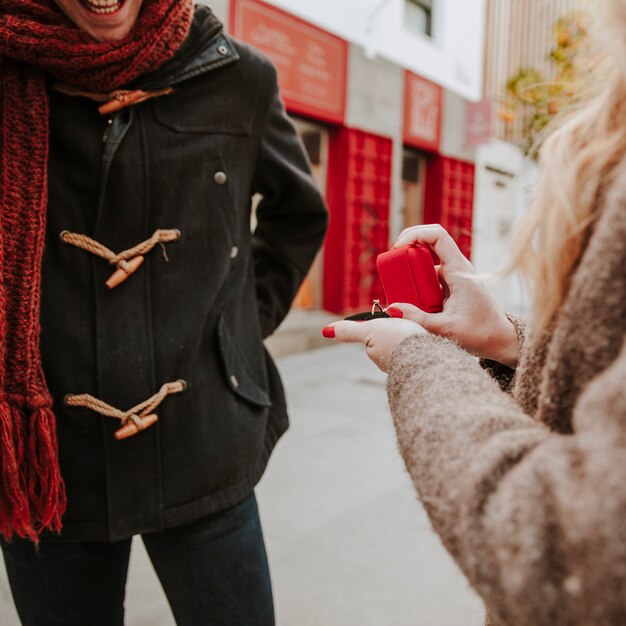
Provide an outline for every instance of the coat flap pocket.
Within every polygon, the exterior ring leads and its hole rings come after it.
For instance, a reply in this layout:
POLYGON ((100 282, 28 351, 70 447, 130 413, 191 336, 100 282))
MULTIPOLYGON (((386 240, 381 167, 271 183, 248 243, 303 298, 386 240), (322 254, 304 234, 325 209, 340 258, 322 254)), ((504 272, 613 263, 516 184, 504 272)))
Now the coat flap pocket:
POLYGON ((222 76, 219 72, 206 77, 200 77, 174 87, 174 93, 151 101, 156 121, 171 130, 180 133, 243 135, 250 135, 252 127, 251 114, 248 105, 244 106, 241 94, 241 87, 228 78, 228 74, 222 76))
POLYGON ((217 330, 218 343, 227 383, 235 394, 255 405, 269 408, 272 404, 267 391, 256 382, 243 352, 230 330, 222 313, 219 318, 217 330))
POLYGON ((172 110, 176 105, 172 99, 167 104, 173 106, 165 106, 163 102, 154 106, 156 122, 178 133, 214 134, 237 135, 251 135, 251 125, 247 122, 235 119, 231 112, 221 112, 213 110, 209 113, 204 113, 187 106, 179 108, 185 108, 189 111, 172 110))

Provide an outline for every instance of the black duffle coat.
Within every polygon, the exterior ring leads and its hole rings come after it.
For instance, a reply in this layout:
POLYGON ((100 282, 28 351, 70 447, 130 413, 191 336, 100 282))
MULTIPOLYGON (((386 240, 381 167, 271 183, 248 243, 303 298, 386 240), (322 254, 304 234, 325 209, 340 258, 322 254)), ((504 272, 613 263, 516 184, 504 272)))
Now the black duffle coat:
POLYGON ((61 539, 71 541, 110 541, 184 524, 235 505, 249 495, 262 474, 274 445, 288 425, 284 394, 276 368, 261 343, 283 319, 322 242, 328 216, 296 132, 288 120, 278 94, 275 69, 262 55, 223 34, 207 7, 198 7, 191 33, 173 60, 153 75, 141 78, 135 86, 150 89, 173 86, 174 92, 122 110, 108 118, 99 114, 94 100, 51 91, 48 221, 42 275, 41 317, 43 366, 56 411, 61 469, 69 498, 61 539), (168 396, 155 411, 159 422, 122 442, 113 438, 120 421, 85 408, 64 405, 66 394, 90 394, 124 411, 155 394, 164 383, 183 379, 188 384, 183 392, 168 396), (65 242, 59 235, 64 231, 87 235, 117 253, 149 238, 156 229, 179 229, 180 239, 148 251, 143 266, 112 291, 105 284, 113 269, 106 260, 65 242), (255 233, 250 232, 251 196, 262 193, 255 233))

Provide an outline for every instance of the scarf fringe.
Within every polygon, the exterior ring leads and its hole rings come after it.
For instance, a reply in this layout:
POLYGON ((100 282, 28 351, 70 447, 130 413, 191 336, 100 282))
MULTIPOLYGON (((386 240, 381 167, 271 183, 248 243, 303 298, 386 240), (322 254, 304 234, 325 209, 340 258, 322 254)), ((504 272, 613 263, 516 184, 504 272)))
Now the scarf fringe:
POLYGON ((61 518, 66 506, 65 486, 60 473, 58 458, 58 446, 56 434, 56 420, 51 408, 42 407, 34 410, 30 416, 27 451, 27 455, 30 461, 27 480, 29 500, 37 534, 44 530, 59 532, 61 528, 61 518))
POLYGON ((4 401, 0 402, 0 533, 6 541, 18 536, 38 543, 39 535, 44 531, 60 532, 61 520, 66 504, 65 487, 60 474, 54 415, 49 407, 34 407, 29 413, 4 401))
POLYGON ((14 533, 21 537, 37 538, 31 526, 28 502, 20 476, 20 467, 23 456, 23 433, 20 427, 21 419, 15 420, 15 410, 5 402, 0 402, 0 443, 1 447, 0 462, 0 532, 5 540, 10 540, 14 533))

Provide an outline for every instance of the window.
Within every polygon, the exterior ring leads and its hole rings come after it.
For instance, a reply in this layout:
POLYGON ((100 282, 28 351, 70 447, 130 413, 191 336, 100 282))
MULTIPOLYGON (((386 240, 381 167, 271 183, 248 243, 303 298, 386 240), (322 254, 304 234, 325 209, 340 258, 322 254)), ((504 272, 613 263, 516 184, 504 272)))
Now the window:
POLYGON ((434 0, 405 0, 405 24, 411 29, 417 32, 432 36, 432 20, 434 0))

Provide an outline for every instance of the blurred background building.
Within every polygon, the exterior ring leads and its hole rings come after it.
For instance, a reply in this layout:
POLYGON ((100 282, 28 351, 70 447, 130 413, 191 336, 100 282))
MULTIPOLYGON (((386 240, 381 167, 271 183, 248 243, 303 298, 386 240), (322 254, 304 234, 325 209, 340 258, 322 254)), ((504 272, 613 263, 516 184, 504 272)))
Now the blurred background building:
MULTIPOLYGON (((483 95, 495 102, 501 100, 506 83, 521 69, 532 67, 546 75, 550 74, 552 64, 550 53, 555 44, 555 28, 559 20, 566 18, 584 6, 583 0, 486 0, 486 16, 483 95)), ((511 121, 502 115, 495 115, 493 130, 496 138, 518 144, 524 141, 523 119, 519 116, 511 121)))
MULTIPOLYGON (((477 147, 476 162, 472 261, 481 272, 491 272, 505 266, 509 258, 509 238, 513 225, 530 200, 538 175, 538 168, 534 159, 525 155, 532 143, 536 129, 528 126, 542 126, 556 113, 564 97, 553 84, 557 73, 577 51, 574 47, 577 12, 583 8, 586 0, 486 0, 483 99, 476 107, 479 114, 483 113, 490 129, 477 147), (530 107, 519 105, 525 93, 532 94, 530 107), (544 87, 538 91, 532 89, 539 83, 544 87), (511 95, 512 89, 518 98, 511 95)), ((503 280, 490 280, 488 285, 496 299, 508 310, 524 312, 528 309, 528 297, 519 277, 514 276, 503 280)))
POLYGON ((325 310, 335 315, 370 308, 374 298, 383 298, 374 259, 404 227, 425 221, 440 222, 454 233, 464 251, 470 254, 474 176, 474 151, 464 146, 466 102, 481 98, 485 0, 283 0, 207 0, 231 33, 265 52, 275 63, 287 108, 299 129, 331 211, 330 229, 325 248, 298 299, 300 309, 325 310))
MULTIPOLYGON (((507 263, 508 235, 536 180, 536 164, 523 153, 527 118, 506 108, 506 87, 512 76, 527 68, 550 74, 556 21, 578 7, 583 0, 204 0, 224 22, 228 31, 266 53, 277 67, 283 98, 302 138, 330 208, 331 220, 326 244, 297 299, 296 307, 276 337, 270 339, 270 349, 283 354, 319 345, 319 324, 350 312, 369 309, 374 298, 384 299, 374 260, 405 227, 421 223, 441 223, 481 271, 491 272, 507 263)), ((490 289, 505 308, 523 310, 527 299, 518 279, 490 283, 490 289)))

